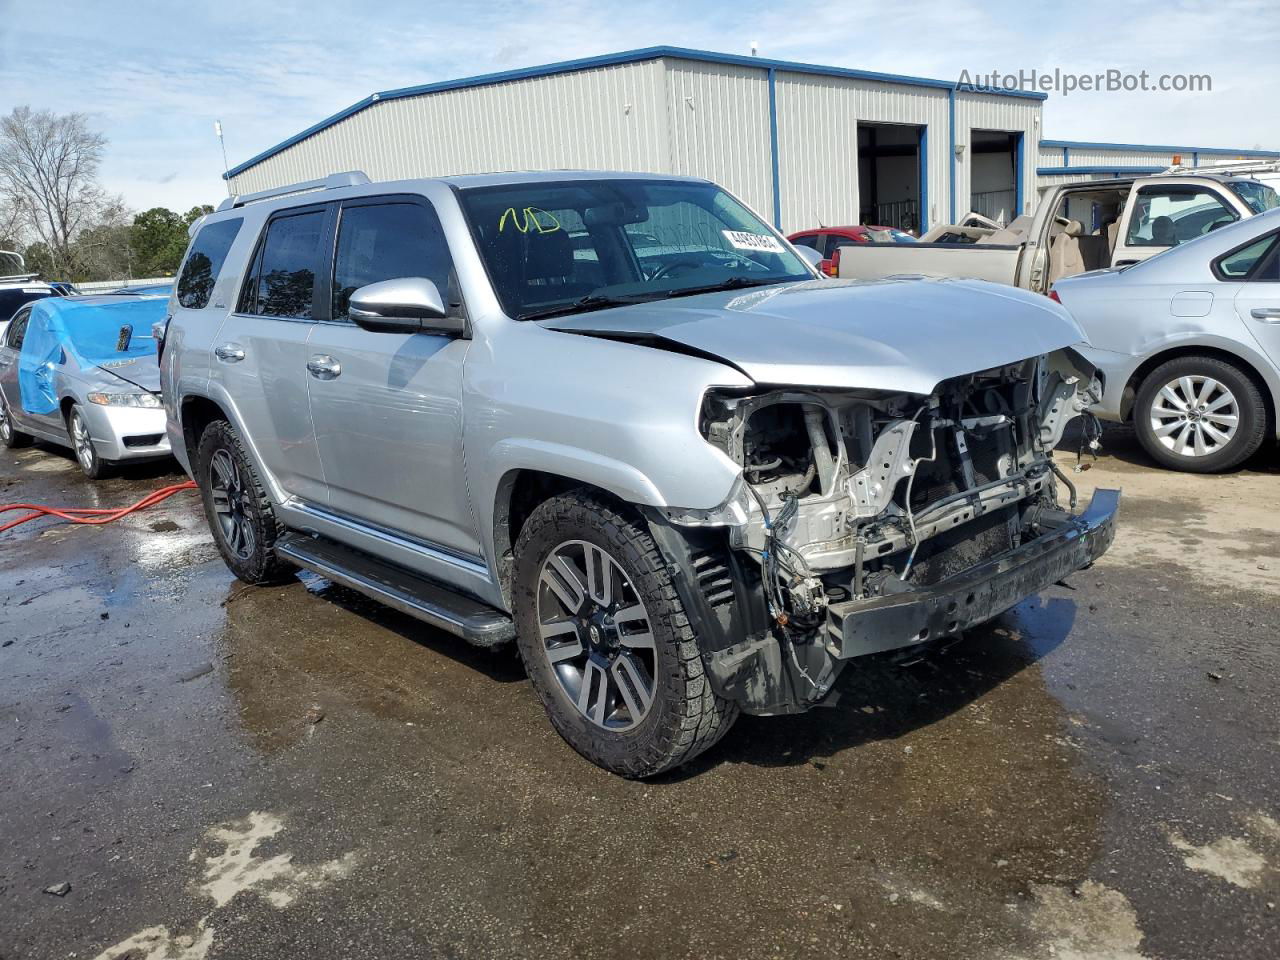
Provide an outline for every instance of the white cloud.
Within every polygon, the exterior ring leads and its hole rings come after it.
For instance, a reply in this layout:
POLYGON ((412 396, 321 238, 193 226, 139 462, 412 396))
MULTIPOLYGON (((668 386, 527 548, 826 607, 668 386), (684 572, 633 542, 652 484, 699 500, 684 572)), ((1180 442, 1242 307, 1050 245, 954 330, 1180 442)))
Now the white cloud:
POLYGON ((231 164, 239 162, 375 91, 664 43, 745 53, 752 38, 762 41, 760 55, 949 79, 970 72, 1033 70, 1211 73, 1214 91, 1204 94, 1078 94, 1051 97, 1044 108, 1047 137, 1239 147, 1280 147, 1280 116, 1264 106, 1280 100, 1280 79, 1269 68, 1280 34, 1272 0, 1172 0, 1158 7, 1127 10, 1122 18, 1103 0, 1035 6, 1010 0, 909 0, 893 4, 855 0, 831 4, 746 2, 727 8, 720 2, 495 1, 481 6, 391 0, 362 13, 348 4, 228 2, 207 6, 144 2, 122 5, 64 0, 53 25, 46 7, 0 1, 0 111, 17 104, 88 112, 112 140, 103 178, 136 209, 159 204, 181 209, 222 196, 222 158, 211 124, 222 119, 231 164))

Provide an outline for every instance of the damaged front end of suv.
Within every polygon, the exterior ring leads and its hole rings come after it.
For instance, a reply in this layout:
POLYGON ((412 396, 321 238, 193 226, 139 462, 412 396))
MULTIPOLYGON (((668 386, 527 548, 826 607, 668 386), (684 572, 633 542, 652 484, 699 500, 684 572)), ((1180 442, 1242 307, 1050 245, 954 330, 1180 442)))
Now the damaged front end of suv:
POLYGON ((827 696, 847 660, 955 634, 992 618, 1099 557, 1112 541, 1119 492, 1099 490, 1081 513, 1058 506, 1059 483, 1074 491, 1049 456, 1068 424, 1098 398, 1101 388, 1093 367, 1071 347, 942 381, 928 394, 842 388, 711 389, 704 398, 699 424, 702 437, 742 468, 730 496, 717 509, 652 511, 649 526, 673 570, 703 646, 704 663, 717 692, 754 714, 802 712, 827 696))

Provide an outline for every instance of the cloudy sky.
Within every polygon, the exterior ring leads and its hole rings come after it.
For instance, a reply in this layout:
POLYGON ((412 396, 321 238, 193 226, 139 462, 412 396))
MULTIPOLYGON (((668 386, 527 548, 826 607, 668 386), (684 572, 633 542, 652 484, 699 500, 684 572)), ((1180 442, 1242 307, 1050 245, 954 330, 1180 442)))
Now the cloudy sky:
POLYGON ((1093 72, 1208 73, 1213 92, 1189 94, 1052 93, 1043 111, 1045 135, 1049 138, 1280 149, 1280 73, 1273 67, 1280 44, 1280 13, 1273 0, 1174 0, 1138 6, 1083 0, 1071 4, 997 0, 811 0, 805 3, 693 0, 615 3, 608 0, 491 0, 482 4, 384 1, 379 4, 222 0, 215 4, 72 0, 35 3, 0 0, 0 113, 18 105, 86 113, 110 141, 102 176, 136 210, 159 204, 182 210, 223 195, 222 158, 212 124, 222 120, 232 166, 374 91, 664 43, 745 54, 756 39, 762 56, 941 78, 1023 70, 1093 72))

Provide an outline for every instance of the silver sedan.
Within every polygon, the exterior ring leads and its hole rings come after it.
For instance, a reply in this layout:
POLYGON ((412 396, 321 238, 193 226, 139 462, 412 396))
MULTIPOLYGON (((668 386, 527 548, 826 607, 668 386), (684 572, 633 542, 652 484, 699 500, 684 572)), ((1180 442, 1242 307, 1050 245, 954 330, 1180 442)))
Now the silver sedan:
POLYGON ((1098 366, 1105 379, 1104 397, 1093 411, 1104 419, 1132 423, 1143 448, 1161 464, 1172 469, 1204 473, 1228 470, 1249 459, 1276 430, 1276 413, 1280 400, 1280 212, 1279 208, 1223 227, 1132 266, 1083 274, 1057 281, 1051 295, 1065 306, 1085 330, 1092 346, 1080 349, 1098 366))
MULTIPOLYGON (((116 462, 161 458, 171 455, 165 428, 165 413, 159 396, 159 371, 154 354, 127 356, 100 365, 87 362, 68 349, 38 369, 43 391, 54 400, 47 411, 33 412, 24 407, 19 379, 19 356, 34 306, 26 305, 15 314, 0 340, 0 445, 13 448, 36 438, 71 448, 85 474, 95 480, 105 475, 116 462)), ((76 298, 84 304, 118 302, 120 297, 76 298)))

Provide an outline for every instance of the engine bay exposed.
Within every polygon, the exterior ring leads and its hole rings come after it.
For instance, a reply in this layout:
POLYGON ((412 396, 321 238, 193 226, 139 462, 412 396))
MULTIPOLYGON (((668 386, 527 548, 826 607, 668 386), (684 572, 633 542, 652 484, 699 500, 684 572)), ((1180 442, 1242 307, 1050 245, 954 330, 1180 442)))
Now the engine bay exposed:
POLYGON ((730 547, 747 555, 757 565, 770 617, 789 635, 814 636, 830 603, 871 598, 933 584, 1018 546, 1036 531, 1037 510, 1056 508, 1058 474, 1049 456, 1069 423, 1101 395, 1093 368, 1075 351, 1064 349, 1049 355, 942 381, 931 396, 864 391, 812 391, 787 389, 759 392, 715 391, 704 399, 701 422, 704 437, 743 467, 741 481, 722 511, 673 519, 687 524, 727 526, 730 547))

